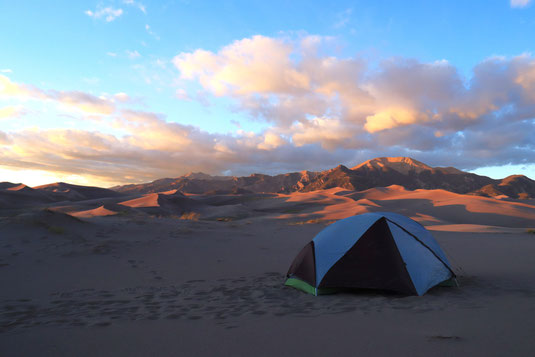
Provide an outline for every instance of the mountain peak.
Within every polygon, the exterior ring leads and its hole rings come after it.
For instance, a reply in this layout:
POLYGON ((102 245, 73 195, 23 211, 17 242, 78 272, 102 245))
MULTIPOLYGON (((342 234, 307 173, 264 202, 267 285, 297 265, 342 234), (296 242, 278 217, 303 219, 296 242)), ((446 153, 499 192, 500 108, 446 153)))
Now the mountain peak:
POLYGON ((421 162, 409 157, 381 157, 366 161, 352 168, 352 170, 357 170, 365 167, 366 168, 374 170, 383 170, 387 168, 397 171, 403 174, 408 174, 409 171, 415 171, 418 173, 428 170, 432 170, 433 168, 421 162))
POLYGON ((232 180, 233 176, 212 176, 212 175, 201 172, 191 172, 181 177, 182 178, 184 178, 192 180, 215 180, 213 181, 222 180, 232 180))
POLYGON ((211 179, 212 177, 211 175, 203 173, 204 172, 189 172, 183 176, 184 178, 195 179, 211 179))
POLYGON ((514 181, 533 181, 524 175, 510 175, 501 180, 501 181, 500 185, 504 185, 514 181))
POLYGON ((339 165, 331 169, 327 171, 329 172, 333 172, 338 171, 347 172, 351 170, 345 166, 346 165, 340 164, 339 165))

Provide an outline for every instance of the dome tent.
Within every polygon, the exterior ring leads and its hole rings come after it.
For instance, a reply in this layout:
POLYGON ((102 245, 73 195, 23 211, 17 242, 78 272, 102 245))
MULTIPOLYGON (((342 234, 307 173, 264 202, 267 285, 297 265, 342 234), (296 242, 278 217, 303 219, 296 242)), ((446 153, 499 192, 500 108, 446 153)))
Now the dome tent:
POLYGON ((423 226, 411 219, 399 214, 388 212, 376 212, 353 216, 336 222, 327 227, 315 236, 301 251, 294 260, 288 271, 286 284, 314 295, 333 292, 346 288, 358 288, 387 290, 410 295, 422 295, 434 286, 443 283, 450 283, 456 286, 455 275, 444 253, 434 238, 423 226))

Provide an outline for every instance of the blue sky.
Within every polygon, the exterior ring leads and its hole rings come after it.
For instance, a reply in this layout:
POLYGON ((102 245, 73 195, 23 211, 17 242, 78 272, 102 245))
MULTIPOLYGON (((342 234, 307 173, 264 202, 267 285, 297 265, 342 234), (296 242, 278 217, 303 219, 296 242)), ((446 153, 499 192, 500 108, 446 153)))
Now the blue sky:
POLYGON ((221 174, 278 173, 290 170, 321 170, 343 163, 349 166, 377 156, 407 155, 435 166, 453 166, 498 178, 517 173, 535 178, 534 126, 535 88, 534 62, 535 6, 526 0, 480 1, 339 1, 327 7, 323 1, 114 1, 0 1, 0 74, 4 84, 0 84, 0 168, 1 180, 41 184, 53 179, 104 185, 144 181, 198 170, 221 174))

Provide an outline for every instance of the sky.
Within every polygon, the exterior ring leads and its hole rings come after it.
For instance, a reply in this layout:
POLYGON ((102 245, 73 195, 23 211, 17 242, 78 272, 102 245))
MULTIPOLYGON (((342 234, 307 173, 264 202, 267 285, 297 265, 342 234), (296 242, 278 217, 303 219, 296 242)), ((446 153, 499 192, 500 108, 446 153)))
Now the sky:
POLYGON ((499 179, 517 173, 535 178, 535 5, 530 0, 372 1, 337 1, 330 5, 323 1, 157 1, 139 0, 67 1, 0 1, 0 181, 21 182, 32 186, 59 181, 107 187, 120 184, 145 182, 199 171, 221 175, 275 174, 303 170, 325 170, 341 164, 351 167, 365 160, 386 156, 408 156, 432 166, 450 166, 499 179))

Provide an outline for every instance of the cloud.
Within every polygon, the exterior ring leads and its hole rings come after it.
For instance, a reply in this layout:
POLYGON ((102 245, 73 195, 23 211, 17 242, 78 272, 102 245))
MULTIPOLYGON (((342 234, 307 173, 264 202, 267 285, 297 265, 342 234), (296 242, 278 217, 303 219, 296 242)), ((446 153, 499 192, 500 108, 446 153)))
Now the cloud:
MULTIPOLYGON (((235 110, 244 112, 255 118, 272 124, 271 129, 282 133, 296 146, 316 145, 331 152, 339 149, 378 150, 372 140, 380 140, 383 146, 409 149, 407 153, 413 155, 428 151, 448 149, 486 131, 491 124, 513 128, 515 122, 529 122, 535 115, 535 58, 526 54, 510 58, 492 57, 484 60, 473 68, 473 76, 469 79, 462 77, 457 69, 446 60, 425 63, 409 58, 391 58, 370 66, 360 58, 342 58, 321 54, 318 48, 329 40, 318 36, 307 36, 296 40, 280 39, 255 36, 251 38, 236 41, 215 52, 199 49, 192 52, 178 54, 173 60, 182 80, 193 81, 213 96, 226 96, 235 100, 235 110)), ((465 145, 471 154, 479 155, 471 146, 465 145)), ((498 151, 498 147, 490 148, 490 143, 484 143, 491 152, 498 151)), ((469 160, 457 158, 458 163, 469 160)), ((499 150, 506 150, 505 143, 499 150)))
POLYGON ((46 96, 42 91, 34 87, 28 85, 20 84, 11 81, 8 77, 4 75, 0 75, 0 98, 4 97, 5 98, 13 97, 26 98, 32 97, 37 98, 45 98, 46 96))
POLYGON ((120 92, 115 94, 114 93, 113 98, 116 100, 123 103, 129 102, 131 99, 129 95, 123 92, 120 92))
POLYGON ((141 2, 137 2, 133 0, 124 0, 123 3, 129 5, 136 7, 142 12, 145 14, 147 13, 146 11, 146 7, 141 2))
POLYGON ((100 7, 93 11, 91 10, 87 10, 84 12, 86 15, 95 19, 99 19, 104 18, 106 22, 111 22, 122 15, 124 11, 120 8, 116 9, 112 7, 106 7, 104 8, 100 7))
POLYGON ((0 98, 25 100, 30 99, 37 100, 45 102, 50 101, 54 102, 68 108, 73 108, 87 113, 100 114, 111 114, 115 109, 114 105, 108 99, 97 97, 91 94, 79 91, 70 91, 44 90, 28 85, 16 83, 12 81, 6 76, 0 75, 0 98))
POLYGON ((115 182, 142 182, 161 177, 171 177, 191 171, 200 171, 216 173, 230 170, 231 173, 245 175, 254 172, 275 172, 294 169, 296 161, 309 168, 319 164, 328 164, 332 160, 342 160, 343 156, 336 152, 327 154, 324 150, 315 146, 294 147, 269 135, 244 134, 239 137, 219 134, 211 134, 195 128, 173 123, 169 123, 145 113, 131 113, 130 117, 125 119, 124 127, 130 134, 122 137, 96 132, 77 130, 26 130, 6 134, 0 137, 4 143, 4 150, 0 151, 0 166, 74 174, 96 178, 100 181, 115 182))
POLYGON ((372 133, 383 130, 397 127, 399 126, 429 121, 429 116, 424 113, 422 113, 405 108, 388 108, 388 109, 380 111, 372 115, 366 117, 366 123, 364 127, 368 132, 372 133))
POLYGON ((2 131, 0 131, 0 145, 7 145, 11 143, 6 133, 2 131))
POLYGON ((350 21, 351 16, 353 11, 353 9, 349 8, 337 14, 337 20, 334 24, 333 27, 337 29, 339 29, 345 27, 350 21))
POLYGON ((274 132, 266 132, 263 137, 263 141, 258 144, 256 148, 263 150, 272 150, 287 144, 287 141, 278 134, 274 132))
POLYGON ((175 92, 175 98, 186 101, 191 101, 192 99, 188 93, 182 88, 177 88, 175 92))
POLYGON ((127 55, 130 59, 138 58, 142 56, 141 55, 137 50, 132 51, 128 50, 125 51, 127 55))
POLYGON ((514 8, 522 8, 528 6, 531 2, 531 0, 510 0, 510 6, 514 8))
POLYGON ((229 97, 234 110, 262 123, 266 130, 255 132, 214 133, 180 123, 180 118, 168 117, 163 113, 134 110, 131 98, 125 93, 98 96, 78 91, 47 90, 12 81, 6 76, 0 75, 0 97, 15 101, 31 99, 78 110, 78 118, 89 119, 98 114, 98 131, 72 130, 65 129, 4 131, 0 133, 0 165, 93 177, 110 182, 136 182, 176 176, 191 171, 242 174, 326 169, 343 163, 349 166, 377 156, 410 156, 432 165, 474 169, 482 166, 512 164, 535 164, 535 58, 528 54, 511 57, 490 57, 477 64, 467 79, 450 62, 440 60, 428 63, 406 58, 392 58, 371 64, 357 57, 342 58, 328 53, 329 39, 317 36, 307 36, 295 39, 255 36, 234 42, 214 52, 201 49, 178 54, 172 62, 179 71, 175 96, 181 100, 209 100, 213 97, 229 97))
POLYGON ((349 147, 353 148, 359 145, 354 142, 355 137, 354 130, 349 130, 348 126, 339 119, 321 117, 323 118, 314 118, 304 123, 298 123, 292 127, 292 140, 295 145, 300 147, 306 145, 319 143, 323 148, 331 151, 341 147, 349 147))
POLYGON ((535 88, 535 61, 528 54, 511 58, 488 58, 474 68, 474 75, 469 82, 459 74, 456 68, 444 60, 424 64, 414 59, 394 58, 379 63, 378 69, 370 70, 364 61, 357 58, 338 58, 330 56, 320 56, 315 48, 325 39, 311 35, 298 42, 292 42, 258 36, 229 44, 216 53, 202 50, 177 55, 172 62, 180 72, 181 79, 197 82, 203 89, 216 96, 228 96, 235 99, 237 108, 261 119, 289 127, 295 122, 306 124, 309 118, 328 117, 341 119, 344 123, 360 123, 359 128, 371 133, 413 124, 435 125, 439 127, 454 124, 458 130, 508 105, 513 105, 515 112, 525 111, 529 114, 535 88))
POLYGON ((6 69, 0 69, 0 73, 12 73, 12 70, 8 68, 4 68, 6 69))
POLYGON ((10 118, 16 118, 21 116, 25 114, 25 113, 24 109, 20 106, 8 106, 4 107, 0 107, 0 120, 10 118))
POLYGON ((48 99, 54 100, 64 105, 75 108, 88 113, 101 114, 111 114, 115 109, 114 105, 104 98, 97 97, 80 91, 72 91, 66 92, 50 91, 48 95, 48 99))
POLYGON ((181 53, 173 59, 173 63, 180 70, 182 79, 197 79, 203 87, 218 96, 229 95, 243 95, 255 93, 286 92, 293 92, 306 90, 309 85, 309 78, 297 69, 292 66, 289 56, 292 51, 292 47, 281 40, 260 36, 255 36, 250 39, 243 39, 225 47, 217 54, 203 50, 198 50, 192 53, 181 53))
POLYGON ((149 35, 153 36, 156 40, 160 40, 160 38, 152 29, 151 31, 151 27, 147 24, 146 23, 145 28, 146 30, 149 35))

